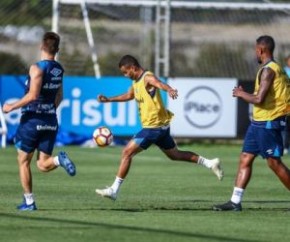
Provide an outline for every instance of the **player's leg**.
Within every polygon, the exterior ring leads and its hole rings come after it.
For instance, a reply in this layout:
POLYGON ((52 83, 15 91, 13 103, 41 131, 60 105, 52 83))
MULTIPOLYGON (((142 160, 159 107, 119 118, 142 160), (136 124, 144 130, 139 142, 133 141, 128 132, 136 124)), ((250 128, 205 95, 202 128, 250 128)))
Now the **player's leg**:
POLYGON ((60 166, 62 166, 70 176, 74 176, 76 173, 76 168, 73 162, 72 161, 65 152, 61 151, 62 152, 59 152, 58 156, 54 156, 54 157, 49 154, 48 154, 45 152, 40 151, 39 154, 39 156, 37 162, 37 166, 40 171, 44 172, 48 172, 55 169, 60 166))
POLYGON ((240 160, 237 173, 236 176, 235 183, 235 187, 236 187, 243 189, 247 189, 246 188, 251 178, 252 172, 252 166, 256 156, 252 154, 244 152, 243 151, 240 155, 240 160))
POLYGON ((276 158, 270 157, 268 158, 267 159, 268 165, 271 169, 278 177, 280 180, 289 191, 290 189, 290 171, 288 167, 284 164, 280 158, 276 158))
POLYGON ((53 160, 57 157, 54 157, 50 155, 40 151, 39 154, 37 161, 37 166, 40 171, 44 172, 48 172, 52 170, 53 170, 59 166, 59 163, 57 158, 56 161, 53 160))
POLYGON ((183 161, 194 163, 196 163, 212 170, 219 180, 222 180, 224 173, 222 169, 220 164, 220 160, 217 158, 211 160, 201 156, 191 151, 187 151, 179 150, 170 134, 170 130, 169 127, 166 129, 161 129, 160 132, 161 133, 160 137, 156 143, 157 146, 165 153, 168 158, 172 160, 183 161))
POLYGON ((169 158, 172 160, 182 161, 196 163, 212 170, 219 180, 223 179, 224 174, 219 158, 209 159, 208 159, 190 151, 187 151, 179 150, 176 145, 174 148, 169 149, 165 149, 163 148, 162 150, 167 156, 169 158))
POLYGON ((145 149, 147 149, 152 143, 152 134, 151 129, 143 129, 138 133, 134 136, 134 137, 125 147, 122 152, 119 168, 116 176, 115 180, 111 186, 104 189, 96 189, 96 193, 104 197, 111 198, 109 199, 115 200, 117 199, 117 195, 119 191, 120 187, 123 182, 123 181, 128 174, 132 162, 132 158, 137 154, 145 149))
POLYGON ((18 206, 17 207, 18 210, 35 210, 37 209, 35 204, 34 197, 32 189, 32 175, 30 165, 33 156, 33 152, 29 153, 25 153, 27 152, 18 149, 18 157, 17 157, 19 169, 19 176, 21 185, 23 189, 23 196, 24 198, 22 203, 18 206))
POLYGON ((18 127, 15 138, 15 145, 17 149, 18 154, 17 158, 18 162, 20 183, 23 189, 24 195, 23 193, 24 198, 23 203, 18 206, 17 205, 17 209, 22 210, 36 210, 36 208, 32 191, 32 175, 30 165, 35 149, 37 145, 37 133, 33 127, 34 124, 31 120, 29 115, 23 115, 21 118, 20 124, 18 127))
MULTIPOLYGON (((65 152, 61 151, 58 155, 53 157, 52 154, 56 138, 57 132, 57 128, 56 129, 52 129, 44 130, 39 131, 38 145, 39 155, 37 162, 38 169, 44 172, 48 172, 52 170, 53 170, 59 166, 63 167, 70 176, 74 176, 76 173, 76 168, 73 162, 72 161, 65 152)), ((49 117, 45 119, 45 124, 42 125, 44 126, 57 127, 57 120, 53 117, 49 117)))
POLYGON ((213 206, 213 210, 218 211, 239 211, 243 210, 241 204, 244 192, 251 178, 252 172, 252 165, 254 161, 255 157, 255 155, 243 152, 240 156, 240 160, 237 173, 235 182, 235 186, 233 190, 231 199, 227 202, 223 204, 218 204, 213 206))
POLYGON ((24 193, 32 193, 32 177, 30 165, 33 156, 33 152, 29 153, 27 153, 21 150, 17 150, 18 154, 17 158, 18 162, 19 170, 19 174, 20 180, 24 193))
POLYGON ((121 159, 118 171, 115 180, 111 186, 104 189, 96 189, 96 193, 104 197, 111 198, 109 199, 115 200, 117 199, 117 195, 119 191, 120 187, 128 173, 132 162, 132 158, 138 153, 142 151, 143 149, 139 147, 140 146, 133 141, 135 140, 131 140, 122 151, 121 159))
POLYGON ((17 209, 22 210, 36 210, 35 202, 34 200, 32 188, 32 175, 30 165, 33 156, 33 152, 29 153, 23 151, 19 149, 18 150, 18 157, 17 157, 19 169, 19 176, 21 184, 24 194, 24 198, 23 203, 18 206, 17 209))
POLYGON ((117 178, 118 177, 122 179, 125 179, 129 171, 131 165, 132 159, 134 156, 143 150, 144 149, 140 148, 139 144, 135 143, 135 142, 133 138, 126 146, 123 150, 122 152, 120 164, 117 174, 117 178))
POLYGON ((284 186, 290 190, 290 171, 283 162, 282 163, 281 157, 283 154, 283 142, 282 131, 278 129, 275 129, 271 130, 265 130, 263 134, 263 137, 264 141, 261 145, 263 150, 263 152, 262 156, 267 159, 268 166, 270 167, 273 172, 277 175, 280 180, 284 185, 284 186))
MULTIPOLYGON (((240 157, 240 162, 236 179, 235 185, 232 196, 230 201, 224 204, 214 206, 213 209, 219 211, 228 211, 226 210, 238 211, 242 210, 241 204, 243 195, 246 188, 251 178, 252 172, 252 166, 255 159, 257 155, 261 155, 263 158, 267 158, 269 162, 269 158, 275 156, 280 157, 283 152, 283 141, 281 133, 278 129, 268 129, 257 127, 252 125, 248 128, 246 136, 244 141, 243 152, 240 157)), ((271 168, 278 171, 279 167, 283 167, 278 165, 273 162, 270 162, 272 166, 271 168)), ((289 176, 288 181, 289 183, 289 176)))
POLYGON ((260 153, 260 149, 258 139, 259 141, 259 135, 258 133, 260 128, 256 128, 250 125, 246 134, 242 151, 240 155, 239 163, 235 181, 235 186, 233 190, 231 199, 227 202, 223 204, 218 204, 213 206, 213 210, 218 211, 241 211, 242 209, 241 204, 244 192, 251 178, 252 172, 252 166, 256 156, 260 153))

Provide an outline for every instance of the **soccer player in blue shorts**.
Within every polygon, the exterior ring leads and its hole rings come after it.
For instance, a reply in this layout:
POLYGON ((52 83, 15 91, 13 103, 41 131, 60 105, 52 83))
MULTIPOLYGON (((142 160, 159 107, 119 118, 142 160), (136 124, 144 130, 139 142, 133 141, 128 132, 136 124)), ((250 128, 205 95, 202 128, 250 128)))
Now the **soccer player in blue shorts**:
POLYGON ((147 149, 153 144, 157 145, 166 155, 169 159, 184 161, 192 163, 197 163, 207 168, 212 170, 220 181, 223 177, 223 171, 220 165, 220 161, 218 158, 210 160, 190 151, 183 151, 179 150, 170 134, 170 122, 173 116, 171 112, 166 109, 162 101, 160 93, 160 89, 166 91, 172 99, 176 99, 178 95, 177 91, 165 83, 161 82, 152 72, 144 70, 133 56, 126 55, 121 58, 119 63, 119 67, 124 76, 129 77, 132 81, 132 86, 126 93, 110 98, 103 95, 98 95, 98 102, 119 102, 128 101, 135 99, 138 105, 140 118, 142 125, 142 130, 136 134, 126 146, 122 153, 121 160, 118 172, 114 182, 110 187, 103 189, 96 189, 96 193, 104 197, 116 200, 119 189, 129 170, 133 157, 140 152, 147 149))
POLYGON ((76 169, 74 164, 69 158, 65 152, 59 152, 58 156, 53 157, 52 153, 58 129, 58 125, 56 113, 56 109, 62 100, 63 94, 63 78, 64 68, 54 59, 59 49, 60 37, 56 33, 50 32, 46 32, 43 37, 41 47, 41 60, 35 64, 31 65, 26 85, 25 95, 19 100, 11 104, 5 103, 2 110, 6 113, 16 109, 21 108, 22 114, 19 126, 16 133, 15 143, 18 153, 18 160, 20 181, 24 192, 24 198, 23 203, 16 208, 22 210, 37 210, 32 190, 32 177, 30 165, 35 150, 38 150, 39 154, 37 158, 37 166, 40 171, 47 172, 53 170, 61 165, 71 177, 76 174, 76 169))
POLYGON ((256 41, 256 55, 258 63, 262 65, 257 73, 254 92, 253 94, 245 92, 242 87, 234 87, 232 96, 241 98, 247 102, 253 104, 253 118, 246 134, 242 151, 240 155, 240 159, 234 187, 231 199, 226 203, 212 206, 215 211, 242 211, 241 204, 244 192, 251 178, 253 162, 258 155, 260 155, 267 160, 268 165, 288 190, 290 190, 290 171, 281 160, 283 153, 283 144, 282 133, 286 124, 286 116, 290 111, 290 96, 289 81, 283 69, 273 58, 273 54, 275 46, 274 39, 270 36, 265 35, 259 37, 256 41))

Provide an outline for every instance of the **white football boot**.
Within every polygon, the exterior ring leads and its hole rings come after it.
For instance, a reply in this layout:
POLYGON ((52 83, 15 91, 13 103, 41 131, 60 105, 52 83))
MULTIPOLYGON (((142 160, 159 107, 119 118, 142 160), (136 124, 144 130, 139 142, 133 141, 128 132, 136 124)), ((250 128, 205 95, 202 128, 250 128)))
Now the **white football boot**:
POLYGON ((212 160, 212 165, 211 169, 216 176, 217 176, 220 181, 223 179, 224 175, 224 173, 221 166, 219 158, 216 158, 212 160))
POLYGON ((110 187, 108 187, 104 189, 97 189, 95 190, 97 194, 110 199, 114 201, 117 199, 117 193, 113 191, 114 190, 110 187))

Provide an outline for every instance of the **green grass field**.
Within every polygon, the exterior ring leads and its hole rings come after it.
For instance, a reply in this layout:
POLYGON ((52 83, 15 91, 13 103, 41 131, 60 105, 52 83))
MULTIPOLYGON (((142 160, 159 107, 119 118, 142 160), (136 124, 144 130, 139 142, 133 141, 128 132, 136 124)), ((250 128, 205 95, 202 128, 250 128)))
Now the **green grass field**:
MULTIPOLYGON (((184 149, 189 149, 210 158, 218 157, 222 159, 225 175, 224 180, 220 183, 211 171, 199 166, 187 163, 170 161, 155 146, 135 158, 128 177, 123 184, 117 201, 112 201, 99 197, 95 193, 95 189, 105 187, 113 182, 119 162, 121 147, 99 149, 95 148, 63 147, 70 155, 77 165, 77 175, 73 178, 68 176, 62 168, 49 173, 42 173, 37 170, 35 162, 32 162, 34 189, 38 210, 31 212, 21 212, 14 209, 22 199, 22 191, 19 181, 15 147, 0 150, 0 241, 26 242, 59 241, 82 241, 86 242, 95 241, 125 241, 140 242, 157 241, 172 242, 195 241, 286 241, 290 236, 290 201, 289 192, 282 185, 267 166, 265 161, 259 158, 255 161, 253 176, 244 197, 243 212, 217 212, 210 210, 213 204, 227 201, 231 195, 240 150, 240 146, 232 145, 194 145, 180 147, 184 149)), ((290 157, 286 156, 283 161, 290 166, 290 157)), ((60 150, 56 147, 55 152, 60 150)))

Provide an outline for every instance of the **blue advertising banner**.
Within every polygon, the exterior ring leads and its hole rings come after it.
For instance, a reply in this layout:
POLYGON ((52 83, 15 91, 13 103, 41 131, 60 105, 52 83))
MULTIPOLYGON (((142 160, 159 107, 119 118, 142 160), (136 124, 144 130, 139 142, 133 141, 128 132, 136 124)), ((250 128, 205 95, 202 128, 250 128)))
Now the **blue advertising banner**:
POLYGON ((58 109, 59 122, 62 130, 68 132, 77 133, 81 135, 91 136, 95 128, 99 126, 108 126, 116 136, 129 136, 135 133, 141 128, 138 117, 137 108, 135 101, 126 102, 100 103, 96 100, 97 96, 100 94, 107 96, 115 96, 127 92, 131 86, 131 82, 128 78, 118 77, 105 77, 98 79, 91 77, 67 77, 64 81, 64 99, 58 109))
MULTIPOLYGON (((24 95, 26 76, 0 76, 0 101, 2 105, 6 102, 12 102, 16 101, 21 97, 24 95)), ((19 108, 19 110, 15 110, 9 113, 4 115, 7 124, 8 132, 7 136, 8 140, 8 141, 12 140, 15 134, 16 129, 19 123, 21 113, 19 108)))
MULTIPOLYGON (((115 136, 131 136, 142 128, 139 121, 137 106, 134 100, 129 102, 99 103, 96 99, 99 94, 107 96, 114 96, 125 93, 131 86, 131 80, 124 77, 103 77, 99 79, 92 77, 68 77, 64 77, 64 98, 57 111, 60 125, 60 133, 59 137, 65 137, 72 133, 76 140, 77 137, 90 138, 95 128, 101 126, 108 126, 112 131, 115 136)), ((12 102, 20 98, 24 95, 24 89, 26 76, 0 76, 0 100, 2 105, 6 102, 12 102)), ((8 128, 8 140, 14 139, 13 138, 20 119, 21 114, 20 109, 5 115, 8 128)), ((164 99, 167 96, 163 94, 164 99)), ((72 138, 72 144, 74 138, 72 138)))

